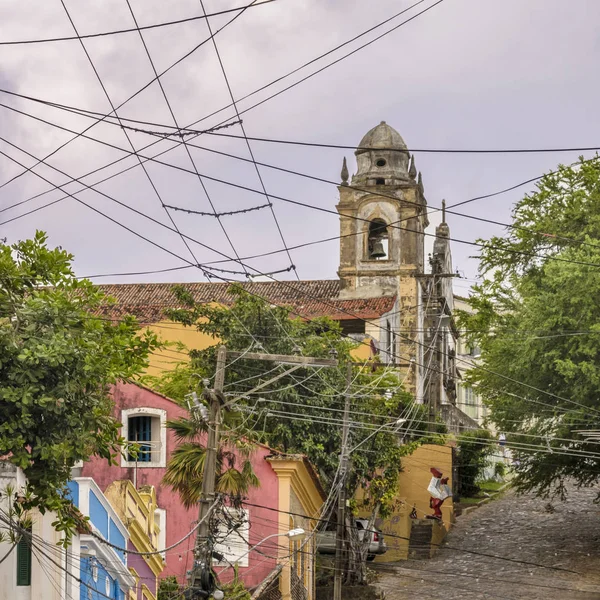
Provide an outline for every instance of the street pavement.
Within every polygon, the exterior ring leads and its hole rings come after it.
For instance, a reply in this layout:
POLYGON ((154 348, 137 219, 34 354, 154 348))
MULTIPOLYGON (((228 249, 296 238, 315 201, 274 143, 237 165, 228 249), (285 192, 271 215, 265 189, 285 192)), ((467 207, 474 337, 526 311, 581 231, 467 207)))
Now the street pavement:
POLYGON ((376 585, 384 591, 386 600, 522 600, 600 600, 600 507, 593 503, 597 490, 569 487, 566 502, 541 500, 530 494, 519 496, 510 490, 503 496, 459 518, 437 555, 431 560, 416 560, 374 565, 379 575, 376 585))

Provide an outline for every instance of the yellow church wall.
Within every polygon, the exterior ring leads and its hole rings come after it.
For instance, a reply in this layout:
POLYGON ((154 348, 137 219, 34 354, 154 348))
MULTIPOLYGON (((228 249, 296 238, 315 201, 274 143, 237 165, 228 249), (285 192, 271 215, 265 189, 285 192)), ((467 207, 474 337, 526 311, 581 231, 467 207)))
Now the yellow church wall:
MULTIPOLYGON (((179 323, 174 322, 166 320, 148 326, 147 328, 157 335, 163 342, 183 344, 187 350, 202 350, 218 342, 215 338, 198 331, 194 328, 185 326, 179 323)), ((150 375, 158 376, 169 370, 173 369, 177 363, 186 362, 189 360, 183 350, 179 350, 176 346, 167 346, 165 349, 157 350, 150 356, 150 365, 146 372, 150 375)))
MULTIPOLYGON (((198 331, 197 329, 167 320, 164 320, 144 327, 157 335, 162 341, 173 344, 182 344, 189 350, 201 350, 218 343, 219 339, 198 331)), ((189 358, 180 352, 184 352, 173 345, 160 350, 156 350, 150 357, 150 365, 146 373, 153 376, 158 376, 169 370, 173 369, 177 363, 187 362, 189 358)), ((371 359, 371 350, 369 345, 365 343, 357 346, 352 352, 353 358, 358 361, 365 361, 371 359)), ((373 331, 368 333, 377 333, 373 331)))

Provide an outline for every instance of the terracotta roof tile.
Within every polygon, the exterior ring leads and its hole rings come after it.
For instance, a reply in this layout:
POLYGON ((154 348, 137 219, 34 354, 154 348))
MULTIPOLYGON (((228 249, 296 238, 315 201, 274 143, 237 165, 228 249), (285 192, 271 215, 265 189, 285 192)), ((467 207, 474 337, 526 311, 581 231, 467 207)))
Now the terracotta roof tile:
MULTIPOLYGON (((376 318, 393 309, 396 296, 388 296, 366 299, 342 300, 338 298, 340 289, 338 280, 309 280, 296 282, 254 282, 241 284, 247 291, 257 295, 276 305, 291 307, 295 315, 307 318, 328 316, 336 320, 376 318)), ((153 323, 164 319, 164 309, 181 307, 173 292, 173 285, 181 285, 190 293, 196 302, 205 303, 214 302, 226 305, 232 304, 235 299, 230 292, 230 283, 221 283, 200 282, 179 284, 163 283, 131 284, 107 284, 98 286, 100 290, 117 301, 117 305, 106 305, 100 314, 114 318, 119 318, 126 314, 133 314, 145 323, 153 323)))

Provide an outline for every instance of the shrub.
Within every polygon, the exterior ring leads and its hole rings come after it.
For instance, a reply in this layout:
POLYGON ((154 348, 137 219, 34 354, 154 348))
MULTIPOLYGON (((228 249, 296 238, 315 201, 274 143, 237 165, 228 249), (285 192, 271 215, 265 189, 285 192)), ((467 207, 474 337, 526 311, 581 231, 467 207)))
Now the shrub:
POLYGON ((465 432, 459 435, 457 441, 458 453, 457 451, 458 473, 458 494, 461 496, 472 497, 480 491, 480 489, 476 482, 482 478, 483 472, 487 465, 487 457, 493 450, 493 436, 488 430, 473 430, 465 432))

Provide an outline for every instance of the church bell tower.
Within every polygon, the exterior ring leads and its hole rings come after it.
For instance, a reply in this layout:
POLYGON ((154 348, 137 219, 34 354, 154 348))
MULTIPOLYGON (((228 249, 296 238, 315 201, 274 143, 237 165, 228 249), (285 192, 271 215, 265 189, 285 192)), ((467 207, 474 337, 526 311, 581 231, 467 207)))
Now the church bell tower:
POLYGON ((340 218, 340 265, 338 273, 341 287, 340 298, 369 298, 397 294, 402 303, 402 296, 411 296, 413 302, 418 293, 414 275, 424 271, 424 230, 428 224, 422 179, 403 139, 397 131, 383 121, 365 135, 356 151, 357 170, 350 180, 345 158, 342 170, 342 182, 339 187, 340 199, 337 208, 340 218))

